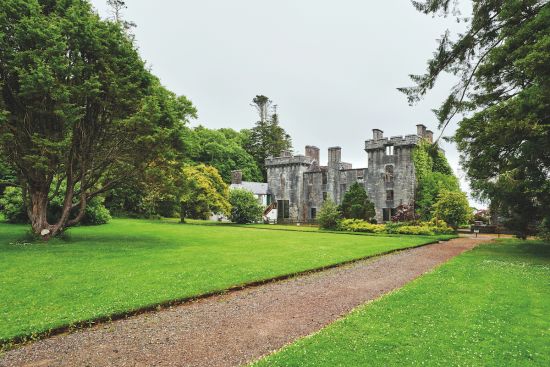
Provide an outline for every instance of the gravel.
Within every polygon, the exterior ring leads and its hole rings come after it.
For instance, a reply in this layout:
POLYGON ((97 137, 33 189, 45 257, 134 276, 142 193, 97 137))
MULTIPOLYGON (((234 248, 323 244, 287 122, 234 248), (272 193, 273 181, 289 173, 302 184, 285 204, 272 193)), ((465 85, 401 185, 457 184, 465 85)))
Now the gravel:
POLYGON ((165 309, 99 325, 71 333, 59 335, 11 350, 0 357, 0 366, 42 366, 238 366, 255 360, 299 338, 313 333, 346 314, 356 307, 398 288, 453 257, 475 246, 488 238, 459 238, 450 241, 406 250, 387 255, 285 280, 247 288, 165 309))

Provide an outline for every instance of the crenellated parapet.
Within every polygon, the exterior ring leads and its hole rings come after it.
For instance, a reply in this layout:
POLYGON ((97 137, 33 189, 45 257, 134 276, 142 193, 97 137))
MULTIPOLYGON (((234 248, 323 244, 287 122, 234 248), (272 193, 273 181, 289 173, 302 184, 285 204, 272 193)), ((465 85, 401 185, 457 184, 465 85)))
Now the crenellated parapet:
POLYGON ((276 167, 285 166, 300 165, 309 166, 313 163, 314 159, 310 157, 303 155, 297 155, 293 156, 273 157, 268 157, 265 161, 265 167, 276 167))
POLYGON ((386 146, 391 145, 398 147, 416 145, 418 144, 421 138, 418 136, 413 134, 413 135, 398 136, 394 136, 390 138, 370 139, 365 141, 365 150, 369 151, 370 150, 384 149, 386 146))

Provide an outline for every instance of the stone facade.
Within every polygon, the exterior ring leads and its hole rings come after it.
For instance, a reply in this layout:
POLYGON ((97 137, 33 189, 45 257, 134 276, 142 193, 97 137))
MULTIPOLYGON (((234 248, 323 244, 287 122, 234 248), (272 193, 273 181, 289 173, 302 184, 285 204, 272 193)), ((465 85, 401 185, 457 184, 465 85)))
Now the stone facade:
POLYGON ((373 129, 373 139, 365 141, 365 150, 368 156, 368 168, 352 168, 352 165, 341 161, 341 147, 332 147, 328 149, 328 161, 326 166, 321 166, 319 160, 319 148, 312 146, 306 146, 305 155, 292 156, 289 152, 283 152, 280 157, 271 157, 266 160, 268 191, 274 201, 277 201, 277 221, 302 222, 314 221, 324 200, 330 198, 340 205, 345 193, 353 183, 357 182, 364 186, 376 209, 376 218, 379 222, 389 220, 395 208, 402 204, 413 204, 416 187, 416 178, 412 155, 413 148, 423 139, 432 141, 434 134, 423 125, 417 125, 417 134, 384 138, 382 130, 373 129))

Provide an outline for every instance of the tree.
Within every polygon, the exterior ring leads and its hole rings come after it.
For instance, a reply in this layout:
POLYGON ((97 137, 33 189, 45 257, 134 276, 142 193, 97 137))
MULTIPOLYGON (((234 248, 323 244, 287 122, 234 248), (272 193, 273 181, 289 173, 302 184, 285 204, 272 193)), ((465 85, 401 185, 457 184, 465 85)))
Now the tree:
POLYGON ((255 160, 242 146, 244 138, 241 133, 230 129, 223 129, 215 130, 206 128, 201 125, 193 129, 189 129, 185 136, 186 152, 185 159, 190 163, 194 164, 201 163, 215 167, 219 172, 225 182, 229 183, 231 180, 231 171, 236 170, 241 170, 243 174, 244 179, 250 181, 262 181, 262 174, 255 160))
POLYGON ((166 99, 177 98, 169 92, 147 71, 132 42, 118 22, 101 20, 86 1, 69 0, 65 1, 53 0, 46 1, 4 0, 0 14, 0 87, 2 91, 0 102, 0 151, 14 167, 21 187, 33 231, 47 239, 80 222, 85 215, 87 203, 95 197, 108 191, 130 177, 141 174, 156 158, 170 155, 169 151, 178 140, 188 102, 180 99, 176 109, 182 116, 177 122, 166 118, 166 99), (58 217, 51 223, 47 217, 48 207, 52 198, 62 192, 63 206, 58 217))
POLYGON ((265 167, 265 160, 270 156, 279 156, 282 151, 293 149, 290 135, 280 126, 278 114, 276 110, 272 105, 272 101, 268 97, 261 95, 257 95, 253 100, 253 104, 259 115, 259 119, 256 124, 251 130, 245 145, 247 151, 253 156, 261 170, 264 180, 268 177, 265 167))
POLYGON ((442 220, 455 229, 455 230, 462 224, 468 223, 472 217, 472 210, 469 205, 466 195, 462 192, 443 191, 439 196, 434 206, 434 218, 438 220, 442 220))
POLYGON ((350 186, 349 190, 345 194, 341 206, 341 210, 343 218, 352 219, 371 220, 375 215, 375 211, 374 204, 369 200, 366 192, 363 186, 356 182, 350 186))
MULTIPOLYGON (((550 205, 550 126, 548 118, 550 110, 550 4, 546 1, 535 0, 519 1, 488 1, 474 0, 471 15, 465 33, 457 35, 454 40, 448 30, 443 36, 433 59, 428 62, 428 71, 423 75, 411 76, 415 83, 413 87, 401 89, 412 103, 424 96, 435 84, 437 77, 446 71, 458 76, 460 80, 436 112, 441 128, 445 128, 455 116, 462 114, 454 140, 462 154, 461 163, 470 181, 473 192, 480 200, 488 201, 503 216, 509 218, 508 224, 524 237, 528 232, 530 224, 550 217, 547 209, 550 205)), ((456 15, 450 0, 430 0, 423 2, 413 2, 418 9, 427 14, 441 13, 446 16, 451 12, 456 15)))
POLYGON ((341 217, 341 213, 338 207, 331 199, 327 199, 320 208, 317 218, 320 228, 324 229, 333 230, 338 229, 340 223, 341 217))
POLYGON ((249 191, 242 189, 232 189, 229 193, 229 201, 231 205, 231 212, 230 217, 231 221, 240 224, 245 224, 260 221, 262 217, 263 209, 254 195, 249 191))
POLYGON ((460 192, 460 186, 458 181, 444 155, 440 150, 437 144, 431 144, 427 141, 423 139, 415 148, 413 152, 413 160, 415 168, 417 183, 415 202, 416 211, 421 220, 428 221, 433 215, 434 205, 439 195, 444 191, 460 192))
POLYGON ((196 166, 187 166, 183 170, 180 201, 181 207, 180 214, 181 222, 185 222, 185 218, 202 219, 208 219, 212 213, 229 214, 230 208, 228 187, 224 182, 217 170, 213 167, 201 164, 196 166))

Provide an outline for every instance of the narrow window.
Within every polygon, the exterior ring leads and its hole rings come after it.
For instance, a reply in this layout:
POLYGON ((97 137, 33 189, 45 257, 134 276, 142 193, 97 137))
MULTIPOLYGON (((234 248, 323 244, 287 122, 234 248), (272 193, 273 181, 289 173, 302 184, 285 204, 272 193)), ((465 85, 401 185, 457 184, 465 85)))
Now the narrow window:
POLYGON ((394 155, 394 146, 392 145, 387 145, 386 148, 386 155, 390 156, 394 155))
POLYGON ((327 199, 327 192, 323 192, 322 196, 323 194, 323 201, 326 201, 327 199))
POLYGON ((315 220, 316 218, 317 209, 315 208, 311 208, 310 216, 312 220, 315 220))
POLYGON ((322 184, 325 185, 326 185, 328 181, 327 172, 322 172, 322 184))
POLYGON ((391 183, 392 181, 393 183, 394 174, 393 165, 386 165, 385 168, 385 172, 384 176, 385 182, 391 183))
POLYGON ((393 201, 394 199, 394 191, 392 190, 387 190, 386 193, 386 200, 389 201, 393 201))

